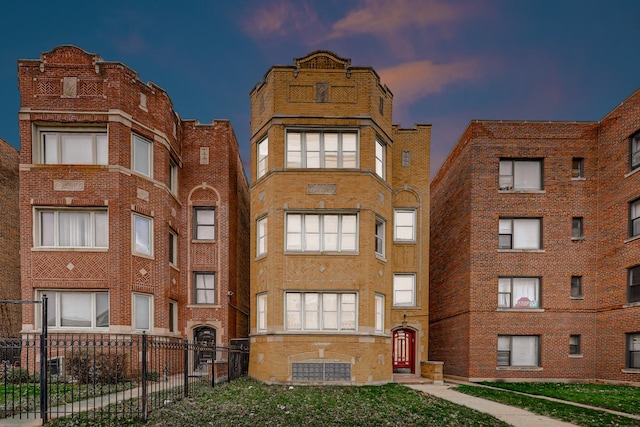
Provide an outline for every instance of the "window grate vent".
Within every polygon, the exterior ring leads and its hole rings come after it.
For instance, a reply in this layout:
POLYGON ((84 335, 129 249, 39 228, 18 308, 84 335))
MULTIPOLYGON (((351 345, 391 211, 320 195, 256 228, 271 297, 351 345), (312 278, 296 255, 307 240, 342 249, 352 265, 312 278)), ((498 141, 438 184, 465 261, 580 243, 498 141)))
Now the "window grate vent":
POLYGON ((292 380, 297 381, 351 381, 351 365, 348 363, 292 363, 292 380))

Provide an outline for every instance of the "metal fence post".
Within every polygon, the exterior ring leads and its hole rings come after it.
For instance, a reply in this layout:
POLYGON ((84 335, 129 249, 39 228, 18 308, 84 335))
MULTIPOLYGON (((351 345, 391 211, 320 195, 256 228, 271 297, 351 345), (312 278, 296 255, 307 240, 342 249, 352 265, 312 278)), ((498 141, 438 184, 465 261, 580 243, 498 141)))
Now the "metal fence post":
POLYGON ((217 355, 217 347, 214 343, 214 348, 211 365, 212 373, 211 387, 215 387, 215 377, 216 365, 215 363, 217 355))
POLYGON ((147 389, 147 336, 145 332, 143 332, 142 339, 142 409, 143 423, 147 423, 147 406, 148 402, 147 389))
POLYGON ((184 397, 188 397, 189 394, 188 389, 188 338, 185 337, 184 342, 184 373, 183 377, 184 393, 184 397))
POLYGON ((47 369, 47 330, 48 322, 47 297, 45 293, 42 297, 41 320, 40 351, 40 410, 43 426, 48 422, 48 392, 47 369))

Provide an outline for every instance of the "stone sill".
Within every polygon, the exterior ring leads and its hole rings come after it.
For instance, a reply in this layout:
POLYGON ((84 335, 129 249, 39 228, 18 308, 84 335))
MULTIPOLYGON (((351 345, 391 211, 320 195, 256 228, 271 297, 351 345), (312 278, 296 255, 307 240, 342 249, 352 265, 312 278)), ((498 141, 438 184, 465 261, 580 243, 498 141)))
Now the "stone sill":
POLYGON ((532 371, 530 372, 539 371, 543 371, 543 367, 514 367, 508 366, 510 367, 497 367, 496 370, 501 371, 532 371))

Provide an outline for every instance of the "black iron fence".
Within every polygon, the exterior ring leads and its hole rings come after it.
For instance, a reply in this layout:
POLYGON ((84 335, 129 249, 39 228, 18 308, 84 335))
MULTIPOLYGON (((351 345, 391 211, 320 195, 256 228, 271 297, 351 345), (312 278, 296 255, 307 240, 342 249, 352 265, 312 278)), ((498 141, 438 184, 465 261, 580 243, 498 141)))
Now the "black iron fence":
POLYGON ((185 339, 143 335, 81 334, 52 334, 48 336, 44 334, 24 335, 19 338, 0 338, 0 354, 3 358, 0 367, 0 417, 41 418, 44 425, 51 418, 79 416, 97 419, 141 419, 146 422, 148 412, 190 395, 197 384, 203 383, 213 386, 219 382, 232 380, 247 374, 248 362, 248 350, 246 341, 233 342, 227 347, 189 342, 185 339))

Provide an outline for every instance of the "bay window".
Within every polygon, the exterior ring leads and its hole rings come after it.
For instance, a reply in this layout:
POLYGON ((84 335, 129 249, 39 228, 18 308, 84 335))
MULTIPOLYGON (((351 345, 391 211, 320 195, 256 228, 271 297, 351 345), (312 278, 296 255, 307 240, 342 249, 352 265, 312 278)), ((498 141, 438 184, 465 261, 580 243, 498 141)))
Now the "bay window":
POLYGON ((358 132, 324 131, 287 131, 286 138, 286 168, 356 168, 358 159, 358 132))
POLYGON ((385 164, 386 166, 385 157, 385 144, 378 139, 376 139, 375 154, 375 170, 377 175, 384 179, 385 179, 385 164))
POLYGON ((540 308, 540 279, 536 277, 502 277, 498 279, 498 308, 540 308))
POLYGON ((109 293, 105 291, 79 291, 57 290, 40 290, 38 297, 40 300, 45 293, 47 297, 47 326, 51 328, 109 328, 109 293))
POLYGON ((286 251, 318 251, 351 252, 357 251, 358 219, 357 214, 318 214, 288 213, 286 217, 286 251))
POLYGON ((132 252, 138 255, 153 256, 153 219, 133 212, 132 217, 133 238, 132 241, 132 252))
POLYGON ((132 134, 133 146, 133 157, 132 169, 137 172, 149 177, 153 177, 153 145, 151 141, 136 134, 132 134))
POLYGON ((286 292, 285 297, 286 323, 286 330, 343 331, 355 331, 357 327, 356 293, 286 292))
POLYGON ((141 294, 133 293, 133 329, 138 330, 143 330, 148 331, 152 329, 152 321, 153 317, 152 306, 152 296, 147 294, 141 294))
POLYGON ((268 138, 265 138, 257 144, 257 178, 262 177, 266 173, 268 165, 268 138))
POLYGON ((256 238, 256 255, 259 256, 263 255, 267 253, 267 217, 263 217, 257 221, 256 232, 257 233, 256 238))
POLYGON ((103 248, 108 248, 108 209, 69 209, 37 208, 35 212, 36 218, 36 228, 34 243, 36 247, 103 248))
POLYGON ((268 294, 265 293, 257 295, 257 331, 267 331, 267 295, 268 294))
POLYGON ((379 294, 375 294, 374 300, 375 308, 375 323, 374 330, 377 332, 384 332, 384 313, 385 305, 384 301, 385 301, 384 295, 379 294))
POLYGON ((60 164, 79 165, 81 164, 108 165, 108 139, 106 129, 74 128, 69 127, 62 129, 41 129, 39 133, 40 143, 38 148, 34 153, 34 163, 53 164, 60 164))

